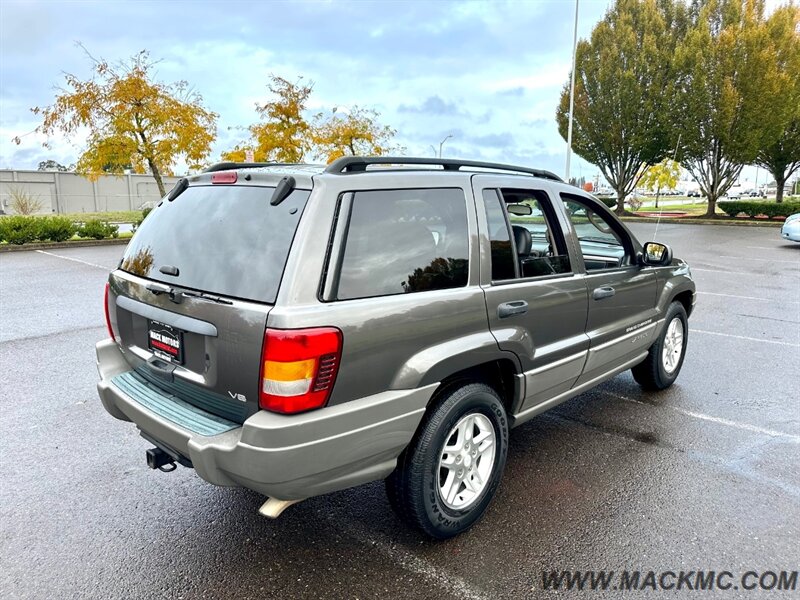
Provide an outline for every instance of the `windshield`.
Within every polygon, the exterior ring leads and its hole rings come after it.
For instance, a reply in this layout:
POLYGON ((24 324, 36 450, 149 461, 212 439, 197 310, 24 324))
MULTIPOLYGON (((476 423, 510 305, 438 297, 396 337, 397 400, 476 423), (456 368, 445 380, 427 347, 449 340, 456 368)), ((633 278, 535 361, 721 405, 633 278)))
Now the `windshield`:
POLYGON ((191 186, 171 202, 165 201, 146 218, 128 245, 120 267, 124 271, 164 283, 217 294, 262 302, 274 303, 291 243, 310 191, 296 190, 277 206, 270 206, 270 200, 274 187, 218 186, 191 186), (161 271, 177 272, 177 276, 168 275, 161 271))

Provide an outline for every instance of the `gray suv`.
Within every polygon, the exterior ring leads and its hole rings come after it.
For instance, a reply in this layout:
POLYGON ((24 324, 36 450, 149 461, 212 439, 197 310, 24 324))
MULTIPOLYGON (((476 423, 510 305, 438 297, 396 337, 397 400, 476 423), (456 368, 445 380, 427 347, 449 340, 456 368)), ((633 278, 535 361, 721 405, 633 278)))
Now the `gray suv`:
POLYGON ((248 487, 269 497, 259 511, 272 518, 302 499, 385 478, 389 502, 404 520, 439 539, 467 530, 483 513, 495 493, 505 464, 510 429, 629 368, 642 387, 659 391, 675 382, 687 348, 687 320, 696 299, 689 266, 660 243, 641 244, 601 202, 546 171, 471 161, 346 156, 327 166, 223 163, 180 181, 143 222, 106 285, 105 306, 109 338, 97 344, 100 398, 111 416, 134 423, 153 448, 147 450, 148 466, 167 471, 184 464, 215 485, 248 487))

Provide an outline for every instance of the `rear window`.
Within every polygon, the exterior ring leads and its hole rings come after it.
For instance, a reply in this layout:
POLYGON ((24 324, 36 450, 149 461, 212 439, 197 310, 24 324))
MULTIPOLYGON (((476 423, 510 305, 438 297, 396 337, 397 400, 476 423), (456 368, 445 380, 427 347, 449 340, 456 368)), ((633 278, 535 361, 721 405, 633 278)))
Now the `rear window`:
POLYGON ((165 283, 221 295, 274 304, 291 243, 310 191, 296 190, 276 207, 269 204, 274 188, 246 186, 191 186, 171 202, 165 201, 147 217, 127 247, 120 268, 130 273, 165 283), (159 270, 163 267, 174 267, 179 271, 177 276, 166 275, 159 270))

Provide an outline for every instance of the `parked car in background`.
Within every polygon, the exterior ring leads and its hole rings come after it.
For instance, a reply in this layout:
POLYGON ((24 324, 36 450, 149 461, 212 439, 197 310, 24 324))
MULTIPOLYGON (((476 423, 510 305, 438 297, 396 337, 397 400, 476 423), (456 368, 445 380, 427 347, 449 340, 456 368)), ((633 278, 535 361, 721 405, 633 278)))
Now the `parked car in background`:
POLYGON ((786 218, 781 229, 781 234, 782 238, 787 239, 791 241, 800 242, 800 213, 796 213, 786 218))

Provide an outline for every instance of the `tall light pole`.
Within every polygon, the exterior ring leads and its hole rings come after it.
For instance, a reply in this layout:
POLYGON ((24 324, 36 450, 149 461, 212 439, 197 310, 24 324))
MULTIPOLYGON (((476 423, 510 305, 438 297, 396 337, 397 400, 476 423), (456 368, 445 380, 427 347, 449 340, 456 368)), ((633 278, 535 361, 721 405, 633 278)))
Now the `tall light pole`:
POLYGON ((439 152, 438 157, 442 159, 442 148, 445 142, 449 139, 453 137, 453 135, 451 134, 447 136, 440 142, 439 147, 439 152))
POLYGON ((568 125, 567 147, 565 175, 565 181, 569 183, 570 175, 570 166, 573 123, 574 99, 576 60, 577 37, 578 17, 579 0, 575 0, 575 15, 573 41, 573 47, 572 66, 570 92, 570 103, 568 125))

